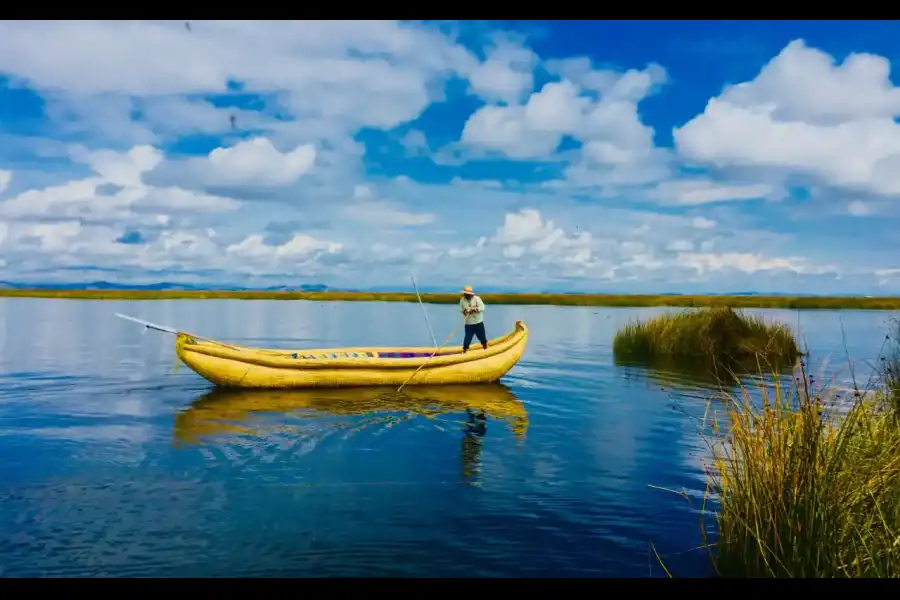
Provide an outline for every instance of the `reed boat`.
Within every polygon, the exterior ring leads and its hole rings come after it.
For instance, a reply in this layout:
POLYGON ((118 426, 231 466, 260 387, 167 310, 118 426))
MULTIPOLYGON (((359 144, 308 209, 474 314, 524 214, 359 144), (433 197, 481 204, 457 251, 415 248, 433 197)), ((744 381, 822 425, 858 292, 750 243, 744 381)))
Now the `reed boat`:
POLYGON ((507 387, 499 383, 469 385, 415 386, 398 393, 395 387, 376 387, 321 389, 293 389, 283 390, 263 389, 213 388, 175 416, 174 433, 176 441, 188 444, 202 444, 206 439, 224 435, 251 435, 266 431, 254 417, 262 413, 290 413, 311 418, 310 423, 318 422, 317 416, 372 416, 366 420, 366 425, 393 424, 400 420, 416 416, 432 417, 455 412, 472 411, 506 423, 517 438, 523 439, 527 430, 529 421, 526 408, 507 387), (404 413, 399 419, 391 414, 404 413))
POLYGON ((435 349, 430 347, 353 347, 326 349, 273 349, 231 345, 172 330, 177 335, 175 345, 178 358, 191 369, 217 386, 235 388, 275 389, 282 388, 328 388, 374 386, 452 385, 496 382, 516 365, 527 346, 528 330, 523 321, 516 321, 513 331, 501 337, 489 340, 486 350, 476 343, 464 354, 460 346, 435 349))

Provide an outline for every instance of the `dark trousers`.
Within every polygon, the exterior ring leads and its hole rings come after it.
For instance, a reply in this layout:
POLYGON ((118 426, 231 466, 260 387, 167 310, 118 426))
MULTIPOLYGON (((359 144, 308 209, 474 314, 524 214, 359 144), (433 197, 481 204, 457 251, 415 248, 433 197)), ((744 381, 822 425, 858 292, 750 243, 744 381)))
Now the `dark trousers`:
POLYGON ((484 323, 482 322, 477 324, 472 325, 466 324, 464 327, 464 331, 463 352, 467 351, 474 335, 480 342, 485 350, 487 347, 487 341, 484 323))

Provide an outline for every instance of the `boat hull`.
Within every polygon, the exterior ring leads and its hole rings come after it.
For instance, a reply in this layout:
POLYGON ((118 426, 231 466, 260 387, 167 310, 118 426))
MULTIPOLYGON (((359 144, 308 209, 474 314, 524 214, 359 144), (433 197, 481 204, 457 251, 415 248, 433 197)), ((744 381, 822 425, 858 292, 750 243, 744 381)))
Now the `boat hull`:
POLYGON ((199 375, 220 387, 255 389, 335 388, 341 387, 475 384, 497 382, 518 362, 525 350, 528 338, 528 328, 518 320, 512 333, 489 341, 486 351, 479 346, 462 355, 460 347, 446 348, 430 359, 433 348, 344 348, 313 350, 268 349, 226 345, 194 339, 189 334, 179 334, 176 341, 176 352, 180 360, 199 375))

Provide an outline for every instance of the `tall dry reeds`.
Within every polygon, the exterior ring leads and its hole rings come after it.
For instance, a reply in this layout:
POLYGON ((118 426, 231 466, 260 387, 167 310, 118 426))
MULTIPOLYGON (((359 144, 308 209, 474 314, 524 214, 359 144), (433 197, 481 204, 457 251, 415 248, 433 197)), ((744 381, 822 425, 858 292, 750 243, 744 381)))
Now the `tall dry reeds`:
POLYGON ((744 387, 739 397, 726 397, 722 422, 713 419, 711 442, 712 461, 707 470, 709 498, 718 506, 711 513, 715 523, 715 539, 707 541, 716 574, 729 577, 900 577, 900 426, 892 396, 896 391, 896 362, 888 359, 882 385, 843 397, 834 389, 812 390, 803 367, 791 386, 761 382, 756 395, 744 387))

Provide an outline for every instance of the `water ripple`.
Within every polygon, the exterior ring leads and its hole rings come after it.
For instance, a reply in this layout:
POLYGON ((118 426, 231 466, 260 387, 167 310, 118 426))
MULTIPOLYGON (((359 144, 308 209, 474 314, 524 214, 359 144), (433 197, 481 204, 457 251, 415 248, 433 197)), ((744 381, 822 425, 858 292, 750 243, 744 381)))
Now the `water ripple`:
MULTIPOLYGON (((610 342, 616 326, 651 310, 532 307, 491 307, 492 336, 521 317, 532 329, 528 352, 501 385, 404 389, 402 395, 385 389, 226 393, 214 390, 186 368, 175 369, 171 337, 147 334, 110 316, 117 311, 238 342, 272 347, 427 344, 429 336, 406 304, 271 302, 104 302, 0 300, 0 325, 6 333, 0 352, 0 576, 224 576, 420 576, 424 577, 529 576, 663 576, 650 551, 651 541, 676 575, 709 575, 707 558, 689 550, 700 544, 696 508, 666 489, 683 490, 694 500, 702 496, 705 449, 698 431, 712 388, 683 374, 613 364, 610 342)), ((884 315, 858 312, 842 315, 853 360, 873 359, 884 315)), ((802 314, 810 343, 822 356, 843 354, 839 321, 833 313, 802 314)), ((452 331, 458 317, 450 307, 431 307, 429 313, 436 330, 452 331)), ((821 376, 847 380, 833 361, 813 361, 821 376)))

